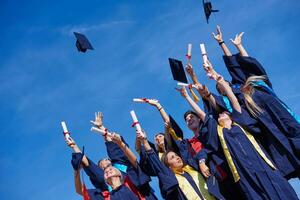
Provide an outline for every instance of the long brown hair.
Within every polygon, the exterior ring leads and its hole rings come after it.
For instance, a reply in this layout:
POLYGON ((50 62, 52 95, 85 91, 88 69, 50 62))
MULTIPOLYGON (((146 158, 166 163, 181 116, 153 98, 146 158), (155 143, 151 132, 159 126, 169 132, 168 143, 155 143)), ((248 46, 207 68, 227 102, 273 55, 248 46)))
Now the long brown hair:
POLYGON ((258 81, 265 81, 268 79, 264 76, 250 76, 246 81, 242 89, 245 99, 245 103, 247 108, 251 114, 255 117, 259 117, 257 116, 263 113, 263 111, 253 100, 252 96, 255 91, 254 83, 258 81))

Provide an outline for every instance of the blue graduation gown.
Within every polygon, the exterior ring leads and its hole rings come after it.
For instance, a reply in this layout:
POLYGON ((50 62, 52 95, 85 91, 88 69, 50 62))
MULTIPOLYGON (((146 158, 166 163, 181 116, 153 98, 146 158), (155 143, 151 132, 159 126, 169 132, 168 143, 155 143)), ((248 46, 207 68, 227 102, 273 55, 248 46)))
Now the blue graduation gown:
POLYGON ((108 186, 105 181, 104 176, 104 171, 97 165, 91 160, 88 157, 89 166, 83 168, 85 172, 89 177, 91 182, 95 188, 100 189, 102 191, 108 191, 108 186))
POLYGON ((146 159, 152 169, 153 173, 155 173, 155 176, 157 176, 159 181, 159 185, 162 197, 167 200, 188 200, 183 193, 180 188, 178 182, 174 173, 168 168, 163 164, 160 161, 157 154, 155 153, 153 149, 151 149, 151 151, 146 152, 144 148, 142 148, 141 151, 145 151, 140 155, 142 155, 141 159, 146 159))
POLYGON ((104 200, 104 198, 101 192, 101 190, 97 189, 88 189, 87 191, 90 198, 90 200, 104 200))
MULTIPOLYGON (((223 151, 217 138, 213 137, 209 134, 208 125, 208 119, 207 117, 201 126, 198 138, 204 146, 204 147, 196 156, 198 160, 205 159, 208 166, 211 172, 218 180, 221 194, 226 198, 224 199, 230 199, 234 200, 239 199, 244 199, 244 195, 243 195, 239 186, 234 181, 231 173, 227 164, 226 159, 223 153, 223 151), (219 173, 221 169, 224 173, 219 173)), ((211 109, 209 109, 208 112, 211 113, 211 109)), ((213 117, 213 114, 208 116, 213 117)))
MULTIPOLYGON (((274 170, 270 168, 257 152, 250 141, 248 139, 239 126, 233 125, 231 129, 223 128, 223 132, 225 140, 232 158, 240 177, 238 183, 243 191, 247 199, 264 200, 268 199, 271 200, 280 200, 285 199, 287 200, 298 199, 296 193, 286 180, 283 178, 278 170, 274 170)), ((206 116, 208 125, 209 134, 217 140, 219 139, 217 129, 217 122, 213 117, 206 116)), ((234 110, 233 116, 236 114, 234 110)))
POLYGON ((272 157, 278 166, 278 168, 282 169, 283 175, 287 177, 293 177, 297 176, 297 169, 300 173, 300 125, 290 113, 286 110, 278 99, 273 95, 262 89, 261 90, 257 89, 252 96, 255 103, 264 111, 257 118, 260 123, 264 125, 264 128, 269 131, 267 134, 272 136, 265 136, 270 140, 269 138, 272 137, 271 140, 274 143, 278 143, 278 145, 273 144, 267 141, 265 142, 269 145, 268 148, 272 153, 272 157), (281 152, 276 152, 275 148, 279 149, 279 143, 281 147, 281 152), (285 158, 281 156, 284 152, 285 158))
POLYGON ((131 200, 138 200, 138 199, 135 194, 131 191, 130 190, 129 188, 123 185, 121 185, 121 186, 114 190, 113 189, 111 193, 110 194, 110 200, 118 200, 122 199, 131 200))
POLYGON ((235 85, 240 85, 244 84, 249 77, 254 75, 257 76, 266 76, 267 80, 266 83, 270 86, 268 87, 272 87, 271 83, 268 78, 265 70, 263 67, 255 58, 242 56, 240 54, 236 54, 232 56, 223 56, 223 59, 229 73, 232 78, 232 79, 231 83, 235 85))
MULTIPOLYGON (((287 179, 299 176, 299 162, 300 156, 299 152, 300 146, 299 138, 300 126, 291 114, 293 114, 289 109, 275 94, 272 90, 272 85, 267 77, 267 82, 268 88, 264 86, 258 86, 256 87, 258 91, 253 94, 253 99, 263 110, 263 114, 259 115, 258 118, 259 123, 255 123, 263 130, 261 134, 256 136, 257 138, 265 148, 281 172, 287 179)), ((244 96, 237 85, 244 83, 249 76, 254 75, 267 75, 264 69, 258 61, 253 58, 236 55, 228 57, 224 56, 224 60, 227 68, 232 78, 232 89, 238 100, 242 108, 247 109, 245 103, 244 96)), ((220 108, 230 111, 230 103, 224 101, 224 97, 220 96, 214 95, 216 101, 220 108)))
MULTIPOLYGON (((121 171, 124 177, 128 177, 129 179, 142 195, 148 200, 156 200, 157 198, 154 193, 154 191, 149 184, 151 180, 150 176, 149 176, 145 173, 144 172, 138 164, 138 168, 134 168, 129 161, 122 150, 120 149, 118 145, 112 142, 106 142, 107 152, 107 153, 112 161, 113 165, 116 163, 121 164, 123 164, 127 166, 127 168, 126 172, 121 171)), ((123 138, 121 139, 125 142, 123 138)))
MULTIPOLYGON (((123 185, 122 185, 116 189, 111 191, 109 196, 110 200, 118 200, 122 199, 131 200, 138 200, 138 199, 135 195, 135 194, 130 191, 130 189, 123 185)), ((88 193, 91 200, 103 200, 105 199, 102 194, 102 192, 98 189, 88 189, 88 193)))

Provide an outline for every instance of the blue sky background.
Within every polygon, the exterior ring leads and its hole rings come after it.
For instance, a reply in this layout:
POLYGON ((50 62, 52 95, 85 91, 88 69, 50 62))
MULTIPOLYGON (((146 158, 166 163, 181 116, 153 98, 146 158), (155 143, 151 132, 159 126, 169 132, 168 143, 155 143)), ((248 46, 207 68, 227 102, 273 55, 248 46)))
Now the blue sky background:
MULTIPOLYGON (((193 43, 193 54, 192 63, 201 81, 214 91, 214 84, 205 77, 201 65, 199 43, 205 42, 210 59, 218 71, 228 77, 222 58, 222 53, 217 44, 210 35, 218 23, 222 26, 224 39, 232 51, 236 52, 229 40, 237 33, 244 31, 244 45, 250 54, 262 62, 270 77, 276 92, 296 113, 300 114, 299 68, 300 54, 299 48, 300 44, 299 34, 300 0, 256 0, 226 1, 214 0, 213 5, 221 11, 211 17, 210 24, 206 24, 201 0, 175 0, 127 1, 119 0, 69 1, 29 0, 25 1, 1 0, 0 7, 1 41, 0 68, 0 115, 1 119, 0 162, 0 194, 4 200, 25 199, 39 200, 66 199, 82 199, 75 193, 72 168, 70 164, 71 150, 65 145, 60 124, 60 120, 66 120, 68 127, 79 146, 85 145, 87 155, 95 161, 105 156, 105 148, 102 137, 90 132, 90 123, 95 111, 103 111, 105 124, 112 130, 121 133, 133 148, 135 134, 129 112, 134 109, 143 127, 151 138, 158 132, 163 131, 163 124, 159 114, 154 108, 143 104, 134 104, 131 98, 138 97, 158 98, 168 113, 175 117, 188 136, 192 135, 185 127, 182 115, 190 107, 174 89, 176 85, 172 78, 168 63, 168 56, 184 60, 188 43, 193 43), (77 52, 73 30, 87 35, 96 50, 84 54, 77 52)), ((300 184, 298 180, 291 180, 293 186, 300 197, 300 184)), ((159 194, 155 180, 152 184, 159 194)))

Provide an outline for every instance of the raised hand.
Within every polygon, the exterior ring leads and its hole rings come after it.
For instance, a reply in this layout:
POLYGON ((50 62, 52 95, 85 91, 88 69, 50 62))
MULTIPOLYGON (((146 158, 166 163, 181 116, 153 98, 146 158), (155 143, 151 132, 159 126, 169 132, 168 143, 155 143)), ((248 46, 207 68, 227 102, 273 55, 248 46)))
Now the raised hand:
POLYGON ((188 63, 185 68, 186 72, 191 76, 195 73, 194 72, 192 65, 188 63))
POLYGON ((113 142, 119 145, 121 145, 123 142, 120 135, 114 132, 113 131, 111 138, 113 142))
POLYGON ((242 33, 238 34, 237 33, 234 40, 232 39, 230 39, 233 44, 237 46, 240 45, 241 45, 242 41, 242 37, 244 33, 243 31, 242 33))
POLYGON ((214 38, 218 43, 223 42, 221 29, 219 25, 217 25, 217 33, 216 35, 213 31, 212 34, 212 35, 214 38))
POLYGON ((186 90, 185 86, 180 87, 182 88, 174 88, 178 91, 179 91, 182 97, 187 98, 188 96, 187 90, 186 90))
POLYGON ((67 145, 72 148, 76 145, 75 141, 70 137, 67 138, 69 139, 65 139, 67 145))
POLYGON ((146 103, 147 103, 154 106, 158 106, 159 105, 159 101, 156 99, 147 99, 146 103))
POLYGON ((91 120, 90 122, 95 126, 99 128, 102 126, 103 126, 103 116, 102 112, 95 112, 95 120, 93 121, 91 120))
POLYGON ((206 99, 207 98, 211 95, 210 91, 208 89, 205 85, 202 85, 198 84, 200 85, 195 85, 195 87, 201 96, 202 97, 206 99))
POLYGON ((217 80, 218 75, 213 68, 212 64, 211 64, 207 59, 205 63, 203 63, 203 67, 208 77, 211 79, 217 80))
POLYGON ((147 138, 146 134, 144 130, 140 131, 136 130, 136 135, 137 133, 136 138, 137 136, 138 140, 142 142, 147 139, 147 138))

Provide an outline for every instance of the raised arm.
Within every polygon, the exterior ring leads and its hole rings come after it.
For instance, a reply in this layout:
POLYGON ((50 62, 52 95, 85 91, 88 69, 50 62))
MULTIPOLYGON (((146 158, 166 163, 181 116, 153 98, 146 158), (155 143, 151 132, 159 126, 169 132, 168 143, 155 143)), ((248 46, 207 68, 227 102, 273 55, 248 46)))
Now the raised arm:
POLYGON ((202 121, 204 121, 206 114, 197 104, 197 103, 193 101, 193 100, 188 94, 185 87, 183 87, 179 89, 176 90, 179 91, 181 93, 182 97, 184 97, 190 105, 195 111, 198 115, 202 121))
POLYGON ((112 141, 117 144, 124 153, 127 158, 134 168, 137 168, 138 167, 138 163, 137 159, 135 155, 131 150, 124 142, 119 134, 113 133, 112 136, 112 141))
POLYGON ((231 41, 237 49, 239 52, 241 56, 249 57, 248 53, 247 53, 242 44, 242 37, 244 33, 243 31, 242 33, 238 34, 237 33, 234 40, 232 39, 230 39, 231 41))
POLYGON ((83 195, 83 191, 82 193, 83 189, 82 191, 83 188, 80 176, 80 170, 74 170, 74 178, 76 193, 80 195, 83 195))
POLYGON ((169 122, 170 120, 168 115, 161 104, 159 102, 157 99, 146 99, 144 102, 157 108, 158 112, 159 111, 162 118, 164 122, 169 122))
POLYGON ((218 83, 219 88, 223 90, 230 101, 232 105, 233 108, 240 113, 241 113, 241 108, 237 98, 236 97, 228 83, 228 82, 225 81, 222 76, 219 76, 217 80, 217 85, 218 83))
POLYGON ((194 84, 200 84, 200 82, 199 82, 195 72, 194 71, 194 70, 191 64, 189 63, 188 63, 185 68, 186 72, 188 73, 192 80, 194 84))
POLYGON ((231 52, 230 51, 226 45, 223 39, 222 38, 222 34, 220 26, 217 25, 217 33, 216 35, 213 31, 212 34, 212 35, 216 41, 217 41, 221 48, 225 56, 232 56, 231 52))
MULTIPOLYGON (((73 153, 82 153, 82 152, 78 146, 77 145, 75 141, 70 137, 68 137, 70 138, 66 140, 67 145, 75 152, 73 153)), ((82 163, 85 167, 89 166, 89 162, 85 155, 84 155, 82 159, 82 163)))

